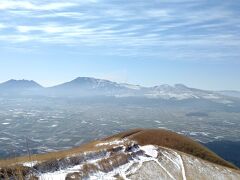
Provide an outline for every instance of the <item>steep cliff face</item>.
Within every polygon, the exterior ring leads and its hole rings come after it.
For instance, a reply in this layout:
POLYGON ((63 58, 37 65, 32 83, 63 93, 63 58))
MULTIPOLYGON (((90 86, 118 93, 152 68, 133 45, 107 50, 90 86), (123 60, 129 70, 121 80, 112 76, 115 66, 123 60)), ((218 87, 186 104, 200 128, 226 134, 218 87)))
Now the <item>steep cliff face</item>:
MULTIPOLYGON (((55 153, 56 157, 50 156, 41 156, 32 157, 31 161, 27 162, 20 161, 10 164, 5 163, 5 167, 2 166, 0 171, 2 179, 7 178, 17 179, 21 176, 23 179, 56 180, 99 179, 131 179, 135 180, 158 179, 174 179, 178 180, 197 179, 240 179, 240 171, 233 166, 231 168, 207 161, 199 157, 194 156, 189 153, 182 152, 173 148, 164 147, 156 144, 161 142, 154 142, 149 140, 149 144, 141 142, 140 143, 136 140, 150 130, 135 130, 128 132, 119 134, 100 141, 96 141, 78 148, 76 151, 70 151, 63 153, 55 153)), ((152 132, 156 135, 167 133, 153 130, 149 131, 152 132)), ((174 138, 169 136, 169 139, 174 138)), ((219 157, 219 161, 222 161, 219 157)))

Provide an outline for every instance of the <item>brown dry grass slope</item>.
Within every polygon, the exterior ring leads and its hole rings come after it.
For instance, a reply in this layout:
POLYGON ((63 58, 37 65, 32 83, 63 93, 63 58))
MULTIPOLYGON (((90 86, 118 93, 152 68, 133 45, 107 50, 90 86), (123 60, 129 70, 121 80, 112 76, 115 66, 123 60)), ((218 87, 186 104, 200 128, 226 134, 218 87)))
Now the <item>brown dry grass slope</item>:
POLYGON ((173 149, 192 155, 211 162, 217 164, 236 169, 238 169, 237 167, 230 163, 226 161, 207 148, 195 141, 185 136, 176 133, 171 131, 160 129, 135 129, 133 130, 132 130, 114 135, 105 139, 106 140, 113 138, 123 138, 127 137, 128 139, 136 141, 141 145, 145 145, 149 144, 161 146, 173 149))
MULTIPOLYGON (((130 140, 137 141, 141 145, 146 145, 148 144, 157 145, 173 149, 190 154, 194 156, 199 157, 205 160, 221 165, 236 169, 238 168, 226 161, 221 158, 214 153, 198 143, 186 137, 170 131, 157 129, 135 129, 129 131, 117 134, 106 138, 101 140, 91 142, 87 144, 82 145, 79 147, 67 150, 62 151, 43 154, 32 155, 31 157, 31 161, 40 161, 38 162, 52 161, 72 155, 89 151, 97 151, 106 148, 111 148, 113 147, 108 145, 104 146, 96 146, 96 144, 108 141, 119 140, 126 138, 130 140)), ((27 162, 30 161, 29 156, 19 157, 12 159, 0 160, 0 167, 6 167, 13 166, 17 163, 27 162)))

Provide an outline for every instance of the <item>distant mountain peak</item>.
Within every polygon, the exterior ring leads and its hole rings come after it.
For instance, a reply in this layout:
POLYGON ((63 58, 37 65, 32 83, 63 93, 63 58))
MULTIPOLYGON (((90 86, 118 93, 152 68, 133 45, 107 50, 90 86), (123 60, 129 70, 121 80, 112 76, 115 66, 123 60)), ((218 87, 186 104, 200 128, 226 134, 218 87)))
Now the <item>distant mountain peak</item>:
POLYGON ((108 80, 101 79, 90 77, 78 77, 71 81, 72 82, 90 82, 94 83, 103 82, 109 82, 114 83, 108 80))
POLYGON ((87 80, 85 81, 90 80, 99 80, 97 78, 89 77, 78 77, 73 80, 74 81, 87 80))
POLYGON ((90 77, 78 77, 70 81, 51 87, 45 88, 40 85, 32 80, 24 80, 26 79, 18 80, 12 79, 0 84, 0 94, 36 94, 49 96, 60 97, 62 96, 67 97, 83 97, 104 96, 121 98, 122 97, 138 97, 160 99, 168 100, 169 99, 174 100, 197 99, 204 99, 219 103, 230 104, 234 102, 230 99, 228 99, 228 96, 239 97, 237 93, 216 92, 212 91, 202 90, 188 87, 183 84, 176 84, 172 86, 167 84, 164 84, 152 87, 146 87, 138 85, 123 83, 119 83, 108 80, 101 79, 90 77))
POLYGON ((174 87, 180 89, 189 89, 189 87, 185 86, 187 85, 181 84, 175 84, 174 87))
POLYGON ((170 89, 174 88, 170 85, 166 84, 162 84, 155 86, 152 88, 157 89, 170 89))
POLYGON ((118 91, 126 87, 123 87, 119 84, 118 83, 107 80, 94 78, 90 77, 77 77, 77 78, 71 81, 52 87, 52 90, 54 90, 60 93, 61 94, 68 94, 80 96, 84 96, 105 95, 113 95, 118 92, 118 91))
POLYGON ((78 77, 73 80, 69 82, 62 84, 63 85, 67 85, 65 84, 72 85, 76 85, 80 86, 85 85, 92 85, 94 86, 107 84, 105 85, 117 85, 118 83, 107 80, 94 78, 90 77, 78 77))
POLYGON ((23 88, 42 88, 42 86, 36 82, 32 80, 27 80, 23 79, 21 80, 11 79, 7 81, 0 84, 0 87, 5 88, 16 88, 14 89, 23 88))

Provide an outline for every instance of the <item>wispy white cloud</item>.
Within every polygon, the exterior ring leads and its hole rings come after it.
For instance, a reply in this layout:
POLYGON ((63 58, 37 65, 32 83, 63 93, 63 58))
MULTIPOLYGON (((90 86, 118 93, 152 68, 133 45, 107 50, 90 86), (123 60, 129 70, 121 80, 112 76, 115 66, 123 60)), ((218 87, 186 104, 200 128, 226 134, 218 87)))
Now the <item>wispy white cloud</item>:
POLYGON ((71 7, 77 5, 76 3, 70 2, 61 2, 45 3, 41 3, 41 0, 40 3, 36 1, 34 2, 30 1, 26 1, 6 0, 1 0, 0 3, 0 10, 9 10, 13 9, 38 10, 59 10, 64 8, 71 7))
POLYGON ((0 22, 0 29, 3 29, 7 27, 5 24, 1 24, 0 22))
POLYGON ((29 33, 35 31, 39 31, 47 33, 59 33, 64 31, 64 28, 62 26, 50 25, 42 25, 40 26, 17 26, 16 29, 21 33, 29 33))
POLYGON ((28 43, 26 42, 53 44, 65 44, 72 45, 77 47, 83 44, 86 46, 95 46, 112 48, 112 54, 117 52, 127 55, 135 55, 139 54, 148 55, 164 56, 169 48, 177 53, 179 57, 189 57, 198 51, 194 49, 199 49, 199 56, 218 57, 224 57, 223 51, 218 52, 218 49, 222 49, 230 46, 232 50, 227 52, 240 56, 240 52, 237 52, 240 43, 239 34, 239 28, 240 20, 235 18, 240 14, 232 8, 230 8, 224 3, 219 3, 215 5, 205 0, 200 1, 192 0, 187 0, 181 1, 175 0, 170 2, 162 1, 155 1, 151 3, 147 1, 117 1, 109 2, 102 0, 71 0, 67 1, 59 0, 48 1, 26 0, 21 1, 11 0, 2 0, 0 3, 0 41, 6 43, 28 43), (179 50, 183 51, 180 54, 179 50))

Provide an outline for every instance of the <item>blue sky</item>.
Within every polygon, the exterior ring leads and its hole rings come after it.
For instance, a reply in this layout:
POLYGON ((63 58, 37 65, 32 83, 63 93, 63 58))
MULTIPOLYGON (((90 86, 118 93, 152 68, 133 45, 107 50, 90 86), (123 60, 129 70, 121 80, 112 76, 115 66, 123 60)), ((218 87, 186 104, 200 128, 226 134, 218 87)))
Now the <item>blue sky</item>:
POLYGON ((45 86, 49 86, 73 79, 79 76, 88 76, 107 79, 115 81, 138 84, 148 86, 163 84, 169 84, 182 83, 192 87, 217 90, 222 89, 229 89, 240 90, 240 3, 235 0, 173 0, 169 1, 159 0, 115 0, 109 1, 103 0, 0 0, 0 83, 9 79, 33 79, 45 86))

